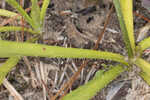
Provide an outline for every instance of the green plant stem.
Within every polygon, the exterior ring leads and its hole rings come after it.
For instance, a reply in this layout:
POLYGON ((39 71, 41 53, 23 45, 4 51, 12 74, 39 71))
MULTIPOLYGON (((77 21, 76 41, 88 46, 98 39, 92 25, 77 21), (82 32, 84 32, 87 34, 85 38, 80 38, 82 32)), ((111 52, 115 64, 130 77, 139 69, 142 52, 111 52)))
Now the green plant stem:
POLYGON ((84 58, 97 59, 101 59, 117 61, 122 63, 126 65, 128 65, 128 63, 124 60, 125 58, 119 54, 112 53, 110 52, 106 52, 90 50, 74 48, 67 48, 55 46, 50 46, 38 44, 29 43, 25 43, 13 42, 0 40, 0 57, 4 57, 19 56, 35 56, 46 57, 50 57, 55 58, 53 57, 64 58, 84 58))
MULTIPOLYGON (((17 31, 22 31, 22 27, 14 26, 2 26, 4 27, 0 27, 0 32, 4 32, 17 31)), ((37 34, 37 32, 32 30, 33 29, 24 28, 24 31, 29 32, 33 34, 37 34)))
POLYGON ((0 84, 2 84, 3 80, 7 74, 9 72, 10 72, 13 67, 17 64, 20 59, 19 55, 18 57, 10 57, 5 63, 0 66, 0 84))
POLYGON ((121 66, 119 65, 116 66, 113 66, 113 68, 101 74, 101 72, 98 76, 97 74, 96 77, 92 80, 90 81, 86 84, 82 86, 81 86, 77 89, 65 96, 62 100, 89 100, 95 95, 97 95, 95 94, 106 86, 113 80, 123 72, 126 70, 121 66))
MULTIPOLYGON (((1 66, 0 67, 0 86, 3 81, 6 75, 10 72, 13 67, 15 67, 15 66, 19 61, 21 58, 22 57, 17 57, 19 56, 15 57, 12 57, 8 58, 6 62, 1 66)), ((35 37, 31 39, 25 42, 34 42, 39 39, 37 38, 39 37, 35 37)))

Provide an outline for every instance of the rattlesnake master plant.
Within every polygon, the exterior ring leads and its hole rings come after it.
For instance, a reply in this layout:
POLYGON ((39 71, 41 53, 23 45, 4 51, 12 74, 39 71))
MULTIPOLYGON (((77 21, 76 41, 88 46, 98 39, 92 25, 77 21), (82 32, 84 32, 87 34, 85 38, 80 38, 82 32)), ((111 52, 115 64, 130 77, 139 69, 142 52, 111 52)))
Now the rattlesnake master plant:
MULTIPOLYGON (((30 33, 38 35, 42 34, 43 28, 44 19, 47 7, 48 7, 50 0, 44 0, 43 3, 42 8, 39 8, 37 0, 31 0, 32 4, 31 10, 31 14, 30 14, 31 16, 28 15, 24 9, 22 9, 22 7, 15 1, 17 0, 6 0, 9 4, 13 6, 24 18, 31 26, 33 28, 24 28, 24 31, 26 31, 30 33), (37 16, 38 14, 38 18, 37 16)), ((12 68, 18 63, 21 58, 19 55, 14 55, 16 56, 10 56, 8 60, 0 67, 0 85, 3 81, 3 80, 9 71, 11 71, 12 68)), ((19 21, 21 17, 16 13, 2 9, 0 9, 0 14, 1 16, 14 17, 12 18, 17 17, 17 18, 19 21)), ((0 32, 19 31, 23 30, 22 29, 22 27, 16 26, 3 26, 5 27, 0 27, 0 32)), ((27 42, 35 42, 38 38, 39 37, 35 37, 31 39, 26 41, 27 42)), ((0 45, 1 48, 3 44, 1 41, 0 43, 2 43, 2 45, 0 45)), ((9 47, 12 47, 10 43, 9 47)))
MULTIPOLYGON (((31 56, 48 57, 55 58, 53 57, 62 58, 87 58, 94 59, 92 58, 110 60, 115 61, 120 63, 116 65, 112 65, 109 69, 105 70, 101 70, 96 74, 95 78, 88 83, 82 86, 70 93, 62 99, 65 100, 87 100, 91 98, 99 91, 106 86, 113 80, 123 72, 127 69, 123 66, 129 67, 133 67, 131 66, 136 65, 141 68, 142 72, 141 77, 143 77, 147 82, 149 85, 150 79, 147 77, 150 77, 150 64, 140 57, 141 57, 142 53, 146 48, 150 47, 150 38, 148 38, 142 41, 136 46, 135 44, 133 26, 133 19, 132 4, 132 0, 113 0, 116 10, 120 24, 121 29, 123 34, 123 38, 126 46, 127 53, 126 57, 122 56, 122 55, 110 52, 99 51, 89 50, 74 48, 66 48, 55 46, 51 46, 38 44, 30 43, 24 43, 14 42, 10 41, 0 40, 0 58, 4 58, 8 57, 9 58, 0 68, 0 83, 2 83, 4 78, 7 74, 18 62, 22 56, 31 56)), ((32 33, 38 34, 42 34, 43 28, 43 22, 46 11, 46 9, 50 1, 51 0, 44 0, 43 3, 42 8, 38 7, 37 0, 31 0, 32 4, 32 8, 31 13, 30 15, 27 14, 16 1, 17 0, 6 0, 9 4, 13 6, 24 18, 31 26, 33 28, 24 28, 24 30, 29 32, 32 33)), ((4 27, 0 27, 0 32, 13 31, 21 31, 21 27, 13 26, 6 26, 4 27)), ((11 17, 8 12, 8 15, 6 15, 3 13, 4 14, 0 14, 1 15, 11 17)), ((13 12, 14 16, 16 15, 13 12)), ((32 39, 35 40, 37 39, 32 39)))
MULTIPOLYGON (((150 38, 148 38, 142 41, 136 46, 135 45, 134 35, 133 28, 133 21, 132 4, 132 0, 113 0, 113 2, 115 6, 117 13, 120 24, 121 29, 123 33, 123 36, 126 47, 126 49, 128 52, 128 56, 126 60, 130 66, 127 67, 135 65, 141 68, 142 69, 142 73, 141 71, 140 75, 148 84, 150 84, 150 79, 147 77, 150 77, 150 64, 144 60, 145 59, 140 58, 142 54, 142 51, 149 47, 150 47, 150 44, 147 42, 150 42, 150 38)), ((85 85, 82 86, 72 92, 63 98, 63 100, 70 100, 71 97, 71 100, 88 100, 102 88, 100 86, 104 87, 106 86, 101 86, 103 85, 100 83, 104 82, 103 84, 108 84, 110 81, 110 80, 117 77, 120 73, 126 70, 122 66, 120 67, 124 69, 117 70, 115 71, 119 73, 112 72, 111 75, 112 76, 116 74, 116 76, 115 77, 111 77, 111 79, 109 79, 106 78, 107 74, 109 77, 110 78, 109 73, 110 70, 105 72, 101 70, 99 75, 100 75, 99 79, 95 80, 97 79, 95 78, 85 85), (90 91, 91 94, 87 94, 90 93, 86 91, 90 91), (96 83, 99 83, 99 85, 96 85, 96 83), (109 80, 109 82, 107 83, 108 80, 109 80), (97 87, 97 91, 96 89, 97 87), (105 75, 106 73, 106 76, 105 75), (105 79, 102 79, 103 78, 105 79)), ((118 65, 117 67, 119 68, 118 65)))

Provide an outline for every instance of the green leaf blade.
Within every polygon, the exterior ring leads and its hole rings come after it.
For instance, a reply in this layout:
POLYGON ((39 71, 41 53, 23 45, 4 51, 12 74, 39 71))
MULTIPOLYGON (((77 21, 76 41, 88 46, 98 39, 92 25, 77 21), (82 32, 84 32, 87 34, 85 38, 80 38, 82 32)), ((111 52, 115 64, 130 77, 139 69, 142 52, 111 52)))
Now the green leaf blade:
POLYGON ((140 74, 140 75, 150 86, 150 63, 149 63, 143 59, 141 58, 137 58, 135 62, 136 65, 142 69, 141 73, 140 74))
POLYGON ((10 57, 5 63, 0 66, 0 85, 1 85, 5 77, 8 73, 9 72, 10 72, 13 67, 16 66, 16 65, 20 59, 20 57, 10 57))
POLYGON ((126 70, 121 66, 119 65, 116 66, 113 66, 113 68, 105 72, 100 73, 102 72, 100 72, 98 76, 97 74, 95 79, 94 77, 94 79, 90 81, 86 84, 82 86, 81 86, 72 92, 65 96, 62 100, 89 100, 95 95, 97 95, 95 94, 106 86, 113 80, 118 76, 124 71, 126 70))
POLYGON ((137 52, 141 52, 146 49, 150 47, 150 37, 147 38, 143 40, 139 43, 138 42, 138 46, 136 46, 136 48, 137 52))
POLYGON ((146 73, 142 71, 140 74, 140 75, 146 82, 150 87, 150 76, 146 73))
MULTIPOLYGON (((14 12, 9 11, 4 9, 0 9, 0 16, 11 17, 17 16, 18 14, 14 12)), ((20 19, 20 15, 19 18, 17 19, 20 19)))
POLYGON ((38 0, 31 0, 32 4, 31 11, 31 17, 35 26, 34 29, 35 30, 40 33, 43 33, 41 32, 42 30, 42 29, 40 17, 40 8, 38 4, 38 0))
POLYGON ((143 72, 144 72, 148 75, 150 76, 150 64, 146 61, 141 58, 137 58, 135 62, 136 65, 141 68, 143 72))
POLYGON ((43 3, 40 14, 40 19, 43 24, 44 22, 44 20, 46 13, 47 8, 50 2, 50 0, 44 0, 43 3))
POLYGON ((134 31, 133 24, 133 0, 120 0, 121 7, 124 21, 128 34, 129 39, 133 54, 135 54, 135 44, 134 33, 133 29, 134 31))
MULTIPOLYGON (((121 29, 123 34, 123 38, 126 46, 126 50, 127 48, 129 58, 132 58, 134 56, 135 52, 135 46, 133 32, 132 33, 133 29, 132 30, 133 27, 130 28, 132 29, 127 29, 129 28, 128 25, 125 24, 129 21, 130 22, 130 26, 132 26, 132 21, 133 23, 132 16, 132 15, 127 13, 127 10, 132 10, 131 8, 133 7, 130 7, 126 10, 124 11, 122 10, 123 9, 128 5, 126 5, 121 4, 120 6, 120 2, 118 1, 125 1, 127 0, 113 0, 113 2, 115 6, 117 13, 117 14, 120 24, 121 29), (125 17, 126 19, 125 14, 128 14, 126 16, 130 15, 130 17, 126 20, 125 21, 125 17), (121 9, 121 8, 122 5, 123 8, 121 9)), ((129 3, 131 3, 130 1, 129 3)))
POLYGON ((17 0, 6 0, 8 3, 9 4, 17 10, 25 19, 34 29, 35 26, 32 19, 31 18, 25 11, 16 1, 17 0))

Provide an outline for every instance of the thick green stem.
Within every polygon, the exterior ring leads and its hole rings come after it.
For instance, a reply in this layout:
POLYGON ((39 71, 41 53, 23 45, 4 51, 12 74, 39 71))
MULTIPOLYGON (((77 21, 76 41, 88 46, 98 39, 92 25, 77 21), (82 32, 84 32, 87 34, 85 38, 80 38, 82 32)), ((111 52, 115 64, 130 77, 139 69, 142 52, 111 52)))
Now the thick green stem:
POLYGON ((91 50, 82 49, 74 48, 67 48, 55 46, 50 46, 38 44, 28 43, 20 43, 0 40, 0 57, 4 57, 19 56, 33 56, 48 57, 55 58, 53 57, 64 58, 83 58, 100 59, 111 60, 120 62, 127 65, 129 64, 124 60, 125 58, 119 54, 115 54, 115 53, 99 51, 91 50))

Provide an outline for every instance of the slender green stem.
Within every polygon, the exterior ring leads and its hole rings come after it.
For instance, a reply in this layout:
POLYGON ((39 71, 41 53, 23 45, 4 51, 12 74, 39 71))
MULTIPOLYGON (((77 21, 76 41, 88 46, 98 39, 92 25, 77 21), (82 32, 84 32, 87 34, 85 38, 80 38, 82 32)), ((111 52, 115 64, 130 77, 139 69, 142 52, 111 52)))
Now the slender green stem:
MULTIPOLYGON (((0 32, 4 32, 17 31, 22 31, 22 27, 14 26, 2 26, 4 27, 0 27, 0 32)), ((24 28, 24 31, 29 32, 33 34, 37 34, 38 33, 32 30, 33 29, 24 28)))

